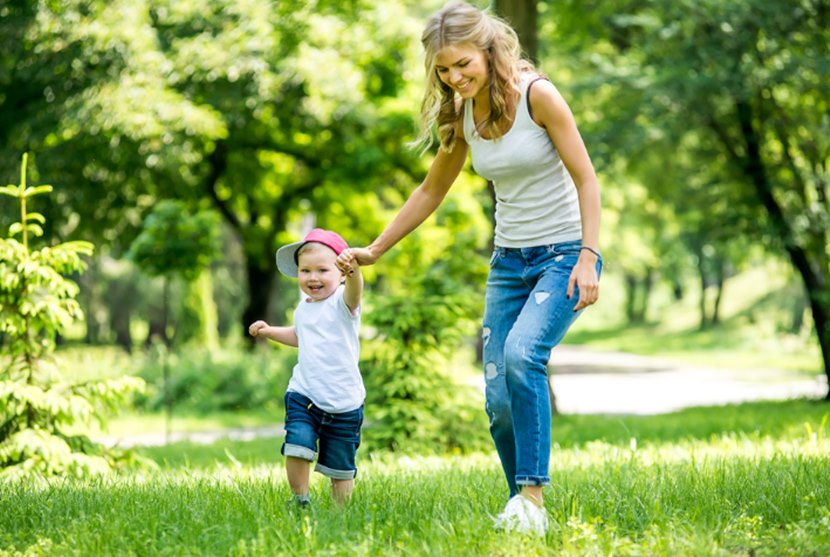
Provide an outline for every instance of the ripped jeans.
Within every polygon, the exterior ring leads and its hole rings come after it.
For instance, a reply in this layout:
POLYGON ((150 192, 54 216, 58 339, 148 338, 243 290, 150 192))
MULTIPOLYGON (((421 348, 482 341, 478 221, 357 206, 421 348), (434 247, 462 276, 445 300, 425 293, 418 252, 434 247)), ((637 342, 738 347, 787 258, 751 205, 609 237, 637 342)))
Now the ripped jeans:
MULTIPOLYGON (((483 361, 486 385, 486 409, 490 422, 490 429, 512 496, 524 485, 548 485, 551 441, 551 413, 548 387, 547 364, 552 350, 561 340, 580 312, 572 311, 579 298, 577 288, 571 299, 567 298, 568 279, 580 253, 581 241, 570 241, 550 245, 527 248, 510 248, 496 247, 492 255, 486 289, 486 303, 483 326, 483 361)), ((597 274, 601 271, 602 259, 597 261, 597 274)))

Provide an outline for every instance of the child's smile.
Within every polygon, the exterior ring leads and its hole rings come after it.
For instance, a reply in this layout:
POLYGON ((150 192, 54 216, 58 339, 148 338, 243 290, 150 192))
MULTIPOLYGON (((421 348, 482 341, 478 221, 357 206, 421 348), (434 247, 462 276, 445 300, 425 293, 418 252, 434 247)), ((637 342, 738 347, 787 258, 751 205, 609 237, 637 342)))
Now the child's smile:
POLYGON ((321 244, 312 243, 301 249, 298 260, 298 279, 301 290, 309 297, 309 301, 314 302, 324 300, 334 293, 341 282, 343 275, 335 265, 336 255, 333 250, 321 244))

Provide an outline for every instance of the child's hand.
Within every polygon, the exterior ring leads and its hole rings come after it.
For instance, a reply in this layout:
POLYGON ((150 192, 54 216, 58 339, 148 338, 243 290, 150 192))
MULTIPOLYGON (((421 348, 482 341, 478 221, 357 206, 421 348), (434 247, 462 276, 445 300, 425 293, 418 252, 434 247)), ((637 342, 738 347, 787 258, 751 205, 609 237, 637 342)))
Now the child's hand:
POLYGON ((359 264, 357 260, 350 249, 344 249, 336 259, 336 266, 347 276, 352 276, 357 271, 359 271, 359 264))
POLYGON ((269 327, 268 323, 262 320, 258 320, 249 326, 249 335, 256 337, 262 329, 269 327))

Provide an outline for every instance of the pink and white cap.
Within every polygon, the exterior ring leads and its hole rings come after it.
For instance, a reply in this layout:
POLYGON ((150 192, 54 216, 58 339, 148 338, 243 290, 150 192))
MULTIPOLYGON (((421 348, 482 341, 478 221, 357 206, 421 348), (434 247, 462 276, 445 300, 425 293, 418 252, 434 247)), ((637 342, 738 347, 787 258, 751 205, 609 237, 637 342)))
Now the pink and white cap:
POLYGON ((337 233, 319 228, 315 228, 306 235, 303 240, 286 245, 279 248, 276 253, 276 262, 279 271, 287 276, 295 278, 298 276, 298 262, 297 253, 302 246, 310 242, 316 242, 325 245, 334 251, 337 256, 343 251, 349 247, 344 239, 337 233))

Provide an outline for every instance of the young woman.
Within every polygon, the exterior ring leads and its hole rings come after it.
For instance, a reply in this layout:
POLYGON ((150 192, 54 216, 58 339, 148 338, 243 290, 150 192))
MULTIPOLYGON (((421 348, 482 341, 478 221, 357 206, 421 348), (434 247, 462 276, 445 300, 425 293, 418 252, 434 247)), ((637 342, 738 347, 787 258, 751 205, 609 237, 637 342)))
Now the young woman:
POLYGON ((495 246, 486 287, 486 306, 483 324, 483 357, 486 386, 486 410, 490 420, 490 430, 505 473, 511 496, 496 525, 508 529, 545 533, 547 526, 541 488, 550 483, 549 471, 551 417, 546 367, 552 349, 559 343, 581 310, 597 301, 602 262, 598 246, 600 218, 599 182, 568 105, 552 83, 539 75, 528 61, 522 59, 516 33, 501 20, 463 2, 450 2, 429 19, 422 36, 427 80, 422 109, 422 132, 418 142, 425 148, 431 143, 433 128, 437 128, 440 147, 424 181, 415 189, 391 223, 368 247, 352 249, 353 257, 362 265, 372 264, 436 210, 464 166, 469 150, 476 173, 494 182, 496 202, 495 246))

